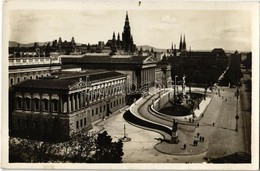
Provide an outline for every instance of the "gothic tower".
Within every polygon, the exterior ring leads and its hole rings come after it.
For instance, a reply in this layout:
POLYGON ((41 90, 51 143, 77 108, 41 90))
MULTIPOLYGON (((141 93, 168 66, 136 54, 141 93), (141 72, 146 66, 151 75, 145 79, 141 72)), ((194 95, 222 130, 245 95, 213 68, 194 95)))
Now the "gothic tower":
POLYGON ((121 45, 120 34, 118 32, 117 41, 117 46, 120 50, 121 49, 121 45))
POLYGON ((112 43, 111 48, 112 52, 116 52, 116 42, 117 44, 116 39, 115 32, 113 32, 112 41, 112 43))
POLYGON ((182 41, 182 33, 180 37, 179 49, 180 53, 182 50, 182 46, 183 48, 182 41))
POLYGON ((124 51, 130 53, 128 52, 133 52, 133 38, 131 34, 131 30, 128 16, 128 12, 126 12, 126 15, 124 29, 122 35, 122 42, 124 51))
POLYGON ((185 35, 184 33, 183 46, 182 44, 183 48, 182 46, 182 51, 186 51, 186 46, 185 35))

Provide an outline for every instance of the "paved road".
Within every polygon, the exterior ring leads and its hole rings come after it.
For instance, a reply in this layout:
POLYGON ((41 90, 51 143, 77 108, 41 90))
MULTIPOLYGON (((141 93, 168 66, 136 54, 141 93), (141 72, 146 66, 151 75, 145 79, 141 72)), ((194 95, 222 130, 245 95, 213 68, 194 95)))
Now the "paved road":
MULTIPOLYGON (((123 111, 104 121, 97 124, 100 127, 104 127, 108 134, 112 136, 113 140, 117 140, 123 137, 123 126, 126 125, 126 130, 127 136, 133 140, 124 143, 124 151, 123 162, 128 163, 182 163, 189 162, 198 163, 205 162, 204 156, 207 156, 208 158, 219 157, 239 151, 245 151, 244 124, 242 116, 239 120, 239 132, 234 131, 235 127, 236 101, 237 100, 234 96, 235 89, 221 88, 221 97, 211 93, 212 100, 207 109, 203 117, 200 121, 200 125, 193 134, 199 133, 207 139, 209 143, 209 148, 207 152, 198 155, 186 156, 169 155, 161 153, 154 149, 154 146, 159 142, 154 138, 163 138, 160 134, 139 128, 129 124, 123 119, 123 111), (215 126, 211 125, 214 121, 215 126), (225 101, 226 97, 228 101, 225 101)), ((241 110, 239 104, 239 115, 241 116, 241 110)), ((139 107, 139 104, 135 105, 139 107)))

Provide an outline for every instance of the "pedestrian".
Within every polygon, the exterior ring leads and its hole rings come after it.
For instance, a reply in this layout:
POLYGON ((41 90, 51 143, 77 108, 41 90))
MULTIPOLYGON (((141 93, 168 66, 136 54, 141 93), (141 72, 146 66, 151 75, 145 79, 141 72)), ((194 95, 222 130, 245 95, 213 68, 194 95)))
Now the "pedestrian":
POLYGON ((197 137, 199 137, 200 133, 197 133, 197 137))
POLYGON ((193 146, 197 145, 196 144, 195 139, 193 142, 193 146))
POLYGON ((202 138, 202 142, 204 142, 204 135, 202 138))
POLYGON ((213 121, 213 128, 215 124, 213 121))
POLYGON ((200 135, 199 140, 201 143, 202 141, 202 137, 200 135))
POLYGON ((227 98, 224 100, 227 101, 227 98))
POLYGON ((199 123, 197 123, 197 127, 199 127, 199 123))
POLYGON ((196 147, 198 144, 198 142, 199 141, 195 140, 196 147))
POLYGON ((186 148, 186 144, 184 144, 183 147, 184 151, 186 148))

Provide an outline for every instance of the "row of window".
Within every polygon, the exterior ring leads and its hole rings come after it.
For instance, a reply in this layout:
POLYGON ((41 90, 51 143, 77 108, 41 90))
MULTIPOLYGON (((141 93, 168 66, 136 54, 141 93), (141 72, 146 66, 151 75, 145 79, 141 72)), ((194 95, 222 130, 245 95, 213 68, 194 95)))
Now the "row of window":
POLYGON ((41 77, 48 76, 51 74, 43 74, 39 75, 34 76, 36 77, 32 76, 18 77, 16 79, 16 83, 14 78, 10 78, 10 86, 11 86, 25 80, 30 79, 37 79, 41 77))
MULTIPOLYGON (((18 97, 16 99, 16 108, 19 109, 30 110, 35 111, 39 111, 40 109, 40 100, 36 98, 32 99, 32 102, 30 98, 24 98, 22 101, 22 98, 18 97)), ((49 111, 49 100, 45 99, 42 99, 41 103, 42 111, 49 111)), ((51 99, 51 106, 52 112, 57 112, 58 110, 58 101, 57 99, 53 99, 52 101, 51 99)))
POLYGON ((113 87, 115 88, 110 87, 106 88, 106 92, 105 89, 100 89, 97 91, 91 91, 87 94, 89 94, 89 101, 97 100, 97 99, 101 98, 101 99, 105 97, 105 96, 109 96, 114 94, 122 92, 123 88, 122 86, 117 86, 119 87, 113 87))
POLYGON ((47 123, 46 121, 42 122, 36 121, 31 121, 23 119, 19 119, 15 120, 17 121, 17 127, 20 128, 31 129, 29 128, 38 129, 42 127, 44 129, 42 130, 47 130, 47 123))
POLYGON ((78 120, 80 121, 76 121, 76 128, 78 129, 86 126, 87 125, 87 121, 86 117, 83 119, 78 120), (84 120, 84 124, 83 122, 84 120))
MULTIPOLYGON (((98 107, 94 109, 92 109, 91 115, 94 116, 96 114, 97 115, 101 113, 106 111, 106 106, 106 105, 110 105, 108 106, 107 107, 110 108, 108 107, 113 108, 117 106, 125 103, 124 100, 126 99, 122 98, 119 98, 121 99, 118 99, 112 102, 109 103, 111 104, 106 104, 102 106, 98 107)), ((107 110, 109 110, 108 108, 107 110)))

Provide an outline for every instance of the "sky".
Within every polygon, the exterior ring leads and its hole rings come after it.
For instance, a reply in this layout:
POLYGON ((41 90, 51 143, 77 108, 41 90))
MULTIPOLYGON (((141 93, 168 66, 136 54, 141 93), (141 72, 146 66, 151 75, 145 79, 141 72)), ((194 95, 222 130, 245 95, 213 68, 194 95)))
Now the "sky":
MULTIPOLYGON (((128 12, 132 34, 134 39, 134 43, 138 45, 149 45, 158 48, 170 49, 173 42, 178 47, 181 34, 185 34, 187 48, 194 50, 210 50, 214 48, 222 48, 228 50, 232 50, 251 51, 252 42, 251 25, 251 15, 250 11, 236 10, 191 10, 147 9, 143 10, 129 9, 128 12)), ((45 10, 26 9, 10 10, 9 30, 10 30, 9 40, 21 43, 26 43, 52 41, 60 37, 64 40, 70 41, 73 36, 76 42, 81 43, 86 43, 95 44, 99 41, 106 41, 111 38, 114 30, 116 34, 119 32, 121 37, 123 29, 126 13, 125 9, 92 9, 85 10, 81 9, 63 10, 43 9, 45 10)))

